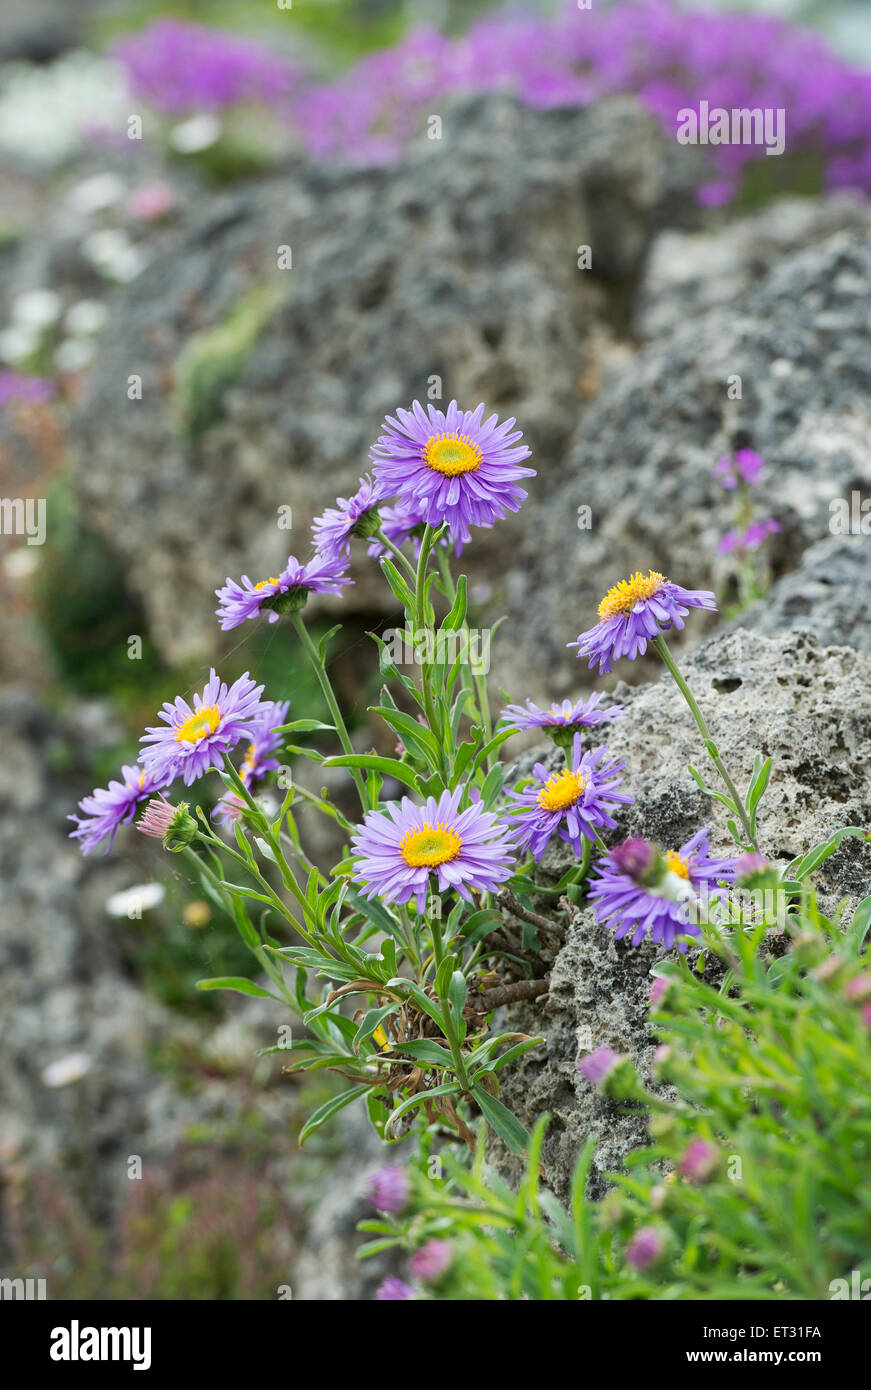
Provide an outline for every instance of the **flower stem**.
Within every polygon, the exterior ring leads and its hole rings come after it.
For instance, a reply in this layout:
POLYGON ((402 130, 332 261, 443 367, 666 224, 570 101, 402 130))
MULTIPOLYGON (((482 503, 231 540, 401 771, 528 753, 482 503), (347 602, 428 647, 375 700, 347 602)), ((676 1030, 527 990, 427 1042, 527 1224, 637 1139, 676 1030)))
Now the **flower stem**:
POLYGON ((733 809, 740 820, 749 847, 757 851, 756 839, 742 801, 722 758, 701 711, 686 681, 680 672, 662 635, 653 638, 653 643, 687 704, 702 736, 707 752, 718 771, 727 789, 733 809))
MULTIPOLYGON (((345 752, 350 755, 355 755, 355 750, 352 744, 322 657, 315 645, 299 612, 292 612, 290 616, 295 629, 312 665, 331 714, 340 741, 345 752)), ((356 767, 350 767, 350 771, 359 795, 364 812, 370 808, 361 771, 356 767)))
MULTIPOLYGON (((428 605, 426 599, 426 585, 429 558, 433 545, 435 534, 433 527, 427 523, 421 542, 415 581, 415 623, 417 630, 416 636, 426 633, 429 623, 428 605)), ((445 758, 443 744, 443 731, 437 713, 432 688, 432 664, 424 657, 421 662, 421 687, 428 723, 439 744, 442 766, 442 775, 446 776, 445 758)))
POLYGON ((409 578, 413 581, 415 578, 415 570, 409 559, 398 545, 389 539, 381 528, 375 532, 375 538, 398 559, 405 570, 409 578))

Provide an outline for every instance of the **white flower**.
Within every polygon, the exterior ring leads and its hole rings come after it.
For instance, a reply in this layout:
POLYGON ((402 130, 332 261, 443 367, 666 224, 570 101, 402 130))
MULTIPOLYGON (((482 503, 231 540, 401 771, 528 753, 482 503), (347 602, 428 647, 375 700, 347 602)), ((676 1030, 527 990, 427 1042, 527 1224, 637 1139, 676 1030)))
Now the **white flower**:
POLYGON ((56 291, 46 288, 37 288, 19 293, 12 301, 11 312, 13 323, 23 328, 39 332, 55 323, 60 316, 62 309, 62 298, 56 291))
POLYGON ((119 176, 111 172, 104 172, 90 177, 76 184, 68 195, 68 202, 71 208, 83 216, 87 216, 117 204, 125 197, 126 189, 124 182, 119 176))
POLYGON ((54 354, 55 367, 60 371, 72 373, 81 371, 91 364, 95 355, 95 348, 93 342, 84 338, 67 338, 59 344, 54 354))
POLYGON ((126 134, 126 123, 130 110, 130 99, 120 66, 83 50, 66 54, 55 63, 44 65, 17 63, 4 66, 0 88, 0 150, 29 164, 58 164, 83 146, 82 132, 91 123, 126 134))
POLYGON ((108 311, 103 303, 95 299, 83 299, 78 301, 70 307, 66 314, 64 322, 66 329, 72 337, 86 337, 99 333, 105 325, 108 311))
POLYGON ((133 886, 113 894, 106 903, 106 911, 110 916, 135 918, 161 902, 165 895, 165 888, 157 882, 133 886))
POLYGON ((74 1052, 46 1066, 42 1072, 42 1081, 49 1088, 59 1088, 79 1080, 89 1071, 92 1065, 92 1058, 84 1052, 74 1052))
POLYGON ((217 117, 209 113, 203 113, 193 116, 173 127, 169 135, 169 144, 180 153, 189 154, 198 152, 216 143, 222 132, 221 124, 217 117))

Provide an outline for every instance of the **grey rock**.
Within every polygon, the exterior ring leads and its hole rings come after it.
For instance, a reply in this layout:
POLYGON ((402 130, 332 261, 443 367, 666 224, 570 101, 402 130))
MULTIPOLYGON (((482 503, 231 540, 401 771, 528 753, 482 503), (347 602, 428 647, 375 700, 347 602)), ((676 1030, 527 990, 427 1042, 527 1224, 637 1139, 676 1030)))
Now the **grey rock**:
MULTIPOLYGON (((759 813, 759 844, 767 857, 781 867, 846 824, 866 826, 871 818, 871 660, 852 649, 822 646, 811 632, 788 632, 769 637, 738 630, 709 641, 683 662, 683 669, 738 787, 747 785, 756 751, 773 758, 774 771, 759 813)), ((646 942, 636 949, 598 925, 591 909, 572 909, 564 945, 553 966, 550 992, 543 1005, 514 1010, 510 1026, 543 1036, 545 1042, 503 1073, 502 1098, 528 1126, 546 1111, 552 1116, 544 1153, 547 1182, 565 1198, 572 1169, 588 1135, 598 1136, 591 1189, 599 1194, 629 1148, 644 1141, 645 1121, 642 1112, 628 1114, 581 1079, 576 1070, 580 1057, 603 1045, 629 1056, 649 1084, 654 1044, 647 1017, 652 966, 668 954, 646 942)), ((722 807, 705 796, 686 769, 690 761, 709 775, 696 726, 669 677, 643 688, 617 687, 629 717, 607 729, 608 748, 626 761, 625 786, 635 797, 610 840, 638 834, 676 849, 704 824, 712 827, 712 852, 728 855, 731 843, 722 807)), ((853 904, 871 892, 871 848, 849 838, 821 869, 816 880, 829 907, 843 896, 853 904)), ((516 1175, 516 1163, 503 1153, 500 1166, 516 1175)))
MULTIPOLYGON (((681 322, 612 374, 578 428, 560 483, 532 513, 504 594, 509 612, 548 615, 514 626, 512 646, 494 647, 496 681, 534 696, 573 693, 589 679, 567 656, 564 644, 595 622, 597 602, 612 583, 637 569, 654 568, 690 588, 714 588, 725 608, 733 594, 733 561, 717 552, 717 541, 732 524, 733 499, 710 474, 715 460, 740 446, 761 452, 768 467, 753 491, 761 514, 775 515, 783 528, 771 548, 775 578, 798 567, 805 549, 828 536, 832 501, 868 487, 871 469, 871 335, 862 285, 871 286, 871 241, 864 232, 842 231, 778 261, 742 295, 681 322), (577 508, 584 503, 592 509, 592 529, 577 530, 577 508), (743 383, 743 399, 727 399, 727 381, 737 373, 743 383)), ((715 620, 693 617, 692 635, 712 629, 715 620)), ((653 667, 637 662, 631 676, 646 679, 653 667)))
POLYGON ((850 646, 871 655, 871 534, 852 536, 833 536, 812 546, 804 555, 799 569, 785 576, 739 620, 741 626, 771 637, 792 629, 809 628, 827 645, 850 646))
MULTIPOLYGON (((614 346, 655 228, 692 217, 690 190, 694 167, 627 98, 585 111, 530 112, 507 98, 460 100, 445 113, 444 141, 421 140, 398 166, 354 172, 294 162, 281 177, 216 201, 199 221, 154 247, 151 265, 130 285, 106 334, 87 400, 75 425, 77 489, 93 525, 124 552, 132 586, 142 596, 153 636, 168 658, 211 653, 218 645, 210 592, 231 573, 270 574, 291 549, 309 554, 308 524, 318 511, 355 488, 384 414, 427 394, 431 377, 441 377, 444 405, 454 396, 518 418, 543 470, 544 487, 614 346), (251 290, 288 296, 264 318, 247 355, 195 375, 190 368, 190 335, 216 349, 210 333, 248 303, 251 290), (127 375, 142 376, 143 401, 127 400, 127 375), (593 247, 593 270, 579 271, 577 247, 593 247), (278 507, 293 509, 292 535, 277 526, 278 507), (277 269, 279 247, 292 247, 293 271, 277 269)), ((516 518, 475 539, 475 573, 491 582, 510 566, 522 522, 516 518)), ((360 610, 385 608, 383 582, 374 567, 361 566, 350 602, 360 610)))

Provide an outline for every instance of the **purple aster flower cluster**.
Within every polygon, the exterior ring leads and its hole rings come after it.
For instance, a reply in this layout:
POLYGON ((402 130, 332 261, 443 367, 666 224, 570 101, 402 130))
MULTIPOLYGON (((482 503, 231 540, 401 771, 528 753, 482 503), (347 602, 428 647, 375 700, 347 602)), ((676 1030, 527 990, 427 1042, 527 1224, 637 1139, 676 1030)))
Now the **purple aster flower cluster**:
POLYGON ((67 818, 74 822, 77 828, 69 836, 79 840, 83 855, 88 855, 107 839, 106 855, 110 851, 119 827, 132 822, 141 803, 166 786, 171 779, 166 773, 156 772, 139 765, 123 765, 121 771, 122 781, 111 780, 106 788, 98 788, 79 802, 79 809, 83 812, 82 816, 71 815, 67 818))
POLYGON ((558 772, 550 773, 543 764, 537 763, 533 769, 536 783, 520 792, 509 791, 505 795, 516 803, 512 815, 516 843, 520 848, 530 850, 535 860, 540 860, 554 835, 572 846, 579 856, 582 852, 584 839, 595 842, 598 830, 615 828, 617 823, 609 813, 619 805, 631 804, 633 796, 617 791, 622 779, 618 775, 626 764, 609 758, 606 745, 584 753, 580 734, 574 734, 571 763, 558 772))
MULTIPOLYGON (((312 153, 375 162, 394 160, 407 142, 419 134, 426 115, 453 92, 510 91, 530 107, 583 106, 616 93, 634 93, 673 138, 681 110, 707 108, 785 108, 789 152, 824 160, 825 185, 871 191, 871 76, 835 55, 818 35, 761 15, 689 11, 670 0, 624 0, 619 4, 580 10, 575 0, 566 0, 565 9, 554 19, 502 13, 485 16, 454 40, 428 29, 415 29, 392 49, 365 57, 336 84, 306 87, 294 103, 294 116, 312 153)), ((698 196, 709 207, 726 203, 738 193, 746 165, 764 159, 764 149, 750 144, 708 146, 716 174, 698 196)))
MULTIPOLYGON (((710 832, 703 828, 678 849, 663 853, 655 846, 644 840, 626 841, 600 858, 595 866, 597 876, 591 880, 589 894, 599 923, 613 930, 618 940, 631 934, 631 944, 636 947, 647 935, 653 943, 671 949, 677 937, 701 935, 693 911, 703 897, 710 904, 726 891, 720 886, 734 881, 736 874, 734 861, 709 857, 710 832)), ((680 941, 678 949, 685 953, 686 944, 680 941)))
POLYGON ((353 877, 365 890, 364 896, 402 904, 415 900, 418 912, 424 913, 431 874, 436 876, 438 891, 454 890, 465 902, 472 902, 471 891, 492 892, 510 876, 514 859, 508 829, 494 813, 485 811, 476 801, 460 812, 461 787, 452 792, 444 791, 437 800, 430 796, 424 806, 415 805, 409 798, 389 803, 384 811, 368 811, 352 840, 352 852, 357 859, 353 877))
POLYGON ((228 577, 224 587, 215 591, 220 603, 216 611, 222 631, 231 630, 245 621, 265 614, 270 622, 277 622, 280 612, 294 611, 303 607, 310 593, 339 595, 345 586, 354 582, 347 576, 347 560, 344 556, 316 553, 312 559, 304 563, 290 555, 282 574, 254 583, 244 574, 240 583, 228 577))
POLYGON ((158 716, 164 724, 147 728, 142 740, 142 760, 148 774, 163 780, 158 785, 164 785, 180 776, 188 786, 211 768, 221 766, 226 755, 245 737, 250 739, 264 717, 264 707, 260 700, 264 686, 256 685, 247 672, 228 688, 212 668, 209 680, 201 693, 194 694, 192 706, 181 696, 164 704, 158 716))
POLYGON ((547 709, 540 708, 528 698, 524 705, 510 704, 501 712, 500 719, 502 726, 519 732, 528 730, 543 729, 557 742, 568 746, 574 735, 585 728, 597 727, 626 717, 621 706, 615 705, 602 709, 598 708, 603 697, 602 692, 595 692, 586 699, 575 701, 566 700, 547 709))
POLYGON ((288 96, 299 75, 295 66, 260 43, 215 29, 167 17, 154 19, 145 29, 116 43, 113 53, 124 68, 133 93, 146 99, 155 109, 170 116, 200 111, 214 111, 248 102, 272 104, 288 96))
POLYGON ((491 527, 496 520, 517 511, 527 495, 516 480, 534 475, 536 471, 519 465, 531 455, 512 419, 500 423, 495 413, 485 420, 483 403, 473 411, 461 411, 453 400, 446 412, 414 402, 410 410, 397 410, 396 417, 386 416, 384 432, 371 450, 372 469, 385 497, 397 496, 406 516, 436 526, 447 521, 457 554, 471 538, 470 526, 491 527))
POLYGON ((717 610, 716 596, 710 591, 688 590, 672 582, 658 572, 650 571, 645 575, 638 571, 627 580, 621 580, 609 590, 599 605, 599 622, 568 646, 578 648, 578 657, 588 656, 590 670, 598 663, 601 674, 611 672, 613 660, 625 657, 632 660, 646 652, 648 642, 669 629, 684 629, 684 620, 690 608, 717 610))

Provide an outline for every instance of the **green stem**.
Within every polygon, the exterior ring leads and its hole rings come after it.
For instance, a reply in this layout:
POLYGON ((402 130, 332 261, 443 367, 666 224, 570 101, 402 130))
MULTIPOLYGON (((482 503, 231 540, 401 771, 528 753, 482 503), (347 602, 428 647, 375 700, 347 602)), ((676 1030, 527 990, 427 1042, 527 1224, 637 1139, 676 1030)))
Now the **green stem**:
MULTIPOLYGON (((426 633, 429 626, 429 617, 425 595, 429 557, 432 549, 435 532, 432 526, 427 523, 421 542, 415 581, 415 613, 416 639, 422 633, 426 633)), ((421 687, 428 723, 439 744, 443 775, 445 777, 443 741, 441 725, 437 715, 432 689, 432 665, 424 657, 421 662, 421 687)))
MULTIPOLYGON (((449 1046, 457 1078, 463 1090, 467 1092, 471 1089, 460 1043, 451 1017, 449 997, 438 993, 444 1024, 444 1033, 449 1046)), ((436 981, 445 954, 441 934, 441 924, 436 918, 430 918, 436 981)))
MULTIPOLYGON (((295 612, 290 614, 293 625, 312 665, 331 714, 343 749, 347 754, 354 755, 356 751, 352 744, 337 700, 327 673, 325 664, 309 633, 300 612, 295 612)), ((359 795, 364 812, 370 809, 364 781, 360 769, 351 766, 350 771, 359 795)))
POLYGON ((664 638, 660 635, 653 639, 653 643, 687 704, 701 733, 708 754, 718 771, 726 787, 732 802, 732 807, 740 820, 745 834, 748 846, 757 851, 756 839, 743 804, 733 781, 724 764, 718 748, 712 736, 702 713, 688 685, 678 668, 664 638))
MULTIPOLYGON (((190 846, 185 846, 182 853, 194 867, 197 873, 201 873, 209 882, 225 903, 225 909, 229 917, 235 921, 234 905, 232 898, 222 881, 211 869, 193 850, 190 846)), ((284 1001, 295 1015, 298 1011, 296 1003, 285 984, 282 970, 276 967, 266 953, 262 946, 256 947, 249 945, 248 948, 257 960, 264 972, 280 991, 284 1001)))
MULTIPOLYGON (((486 676, 474 672, 468 664, 464 662, 464 672, 467 672, 471 680, 484 733, 484 743, 488 745, 492 738, 492 722, 487 689, 486 676)), ((452 606, 456 599, 456 589, 447 559, 440 548, 438 554, 439 569, 447 591, 447 595, 452 606)), ((467 639, 466 653, 471 645, 471 633, 467 622, 464 618, 461 630, 467 639)), ((486 761, 487 769, 492 768, 495 760, 495 753, 490 753, 486 761)))
POLYGON ((375 538, 398 559, 405 570, 408 576, 413 582, 415 578, 415 569, 411 562, 399 546, 398 546, 388 538, 381 528, 375 534, 375 538))

